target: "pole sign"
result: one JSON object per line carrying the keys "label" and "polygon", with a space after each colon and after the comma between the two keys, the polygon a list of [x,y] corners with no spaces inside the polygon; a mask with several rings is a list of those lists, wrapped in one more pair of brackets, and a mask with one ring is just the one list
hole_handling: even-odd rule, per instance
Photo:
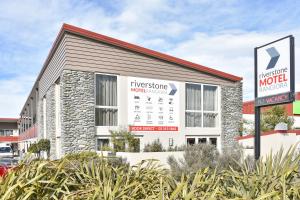
{"label": "pole sign", "polygon": [[255,150],[254,148],[255,159],[259,159],[260,155],[260,108],[266,106],[275,105],[293,102],[295,98],[294,96],[295,88],[295,68],[294,45],[294,37],[291,35],[256,48],[255,48],[254,52],[255,62],[255,133],[254,142]]}
{"label": "pole sign", "polygon": [[256,58],[255,75],[255,86],[256,88],[255,105],[261,107],[261,106],[274,105],[284,103],[288,103],[294,101],[294,47],[294,40],[293,36],[288,36],[283,38],[262,46],[255,49]]}

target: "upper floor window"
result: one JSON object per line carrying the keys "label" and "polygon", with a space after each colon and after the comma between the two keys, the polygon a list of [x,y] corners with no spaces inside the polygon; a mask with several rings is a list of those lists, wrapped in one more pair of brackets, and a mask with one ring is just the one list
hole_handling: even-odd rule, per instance
{"label": "upper floor window", "polygon": [[96,96],[95,115],[95,120],[96,126],[117,126],[118,122],[117,115],[118,117],[117,96],[117,76],[109,75],[97,74],[96,77]]}
{"label": "upper floor window", "polygon": [[186,83],[186,127],[217,127],[218,113],[218,88],[217,86],[197,84],[191,83]]}
{"label": "upper floor window", "polygon": [[13,134],[13,130],[6,130],[0,129],[0,136],[12,136]]}

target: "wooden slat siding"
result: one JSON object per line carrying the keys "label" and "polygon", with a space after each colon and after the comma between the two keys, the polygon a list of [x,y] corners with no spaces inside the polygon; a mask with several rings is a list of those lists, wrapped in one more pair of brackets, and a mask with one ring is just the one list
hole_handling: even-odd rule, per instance
{"label": "wooden slat siding", "polygon": [[64,37],[60,43],[53,56],[50,61],[39,82],[39,98],[42,98],[45,94],[49,88],[59,77],[62,71],[65,64],[66,50],[65,52],[66,41],[66,37]]}
{"label": "wooden slat siding", "polygon": [[[127,64],[118,64],[117,67],[112,65],[115,65],[115,63],[111,63],[107,65],[106,66],[103,62],[100,64],[88,64],[85,62],[81,63],[77,61],[68,61],[67,57],[65,69],[69,69],[81,71],[89,71],[103,73],[117,74],[120,75],[132,76],[157,79],[172,80],[187,82],[193,82],[206,83],[222,85],[228,85],[232,83],[224,82],[223,83],[222,79],[214,80],[202,78],[193,80],[186,73],[184,77],[179,75],[178,73],[171,70],[166,73],[163,73],[163,70],[158,71],[154,71],[151,67],[151,70],[147,70],[145,73],[145,69],[137,68],[133,67],[132,65],[130,69]],[[82,68],[83,64],[86,65],[84,69]],[[166,75],[167,73],[171,74],[167,76]],[[195,76],[195,73],[191,75]],[[198,77],[193,77],[196,78]]]}
{"label": "wooden slat siding", "polygon": [[[83,48],[71,48],[68,44],[66,48],[67,53],[68,51],[66,60],[70,62],[67,63],[69,64],[81,66],[73,62],[86,62],[85,59],[89,58],[87,62],[91,65],[95,65],[96,69],[100,62],[103,66],[114,67],[119,67],[124,68],[124,62],[129,70],[135,70],[141,66],[145,67],[150,68],[156,73],[163,73],[161,72],[169,73],[171,69],[172,73],[175,73],[181,76],[188,77],[193,76],[198,75],[199,71],[193,70],[183,71],[180,67],[173,65],[168,65],[163,62],[156,62],[154,65],[153,61],[144,59],[138,59],[130,57],[127,57],[119,55],[108,54],[105,52],[102,53],[98,52],[87,51]],[[210,81],[212,76],[207,75],[206,78],[203,76],[204,80]],[[227,83],[229,81],[223,80]],[[112,63],[112,59],[114,62]]]}
{"label": "wooden slat siding", "polygon": [[153,78],[178,81],[197,82],[214,84],[225,85],[230,85],[235,84],[235,82],[215,76],[182,66],[157,59],[117,47],[88,39],[67,33],[66,37],[66,58],[65,69],[69,69],[73,70],[99,72],[117,74],[127,76],[135,76]]}
{"label": "wooden slat siding", "polygon": [[18,129],[17,122],[0,122],[0,129]]}
{"label": "wooden slat siding", "polygon": [[81,39],[83,40],[78,40],[78,37],[80,36],[76,36],[69,34],[68,33],[67,40],[71,42],[70,43],[68,46],[69,47],[78,47],[79,49],[82,48],[82,50],[87,51],[88,51],[88,49],[93,52],[99,50],[105,51],[108,55],[110,51],[111,52],[115,55],[121,54],[123,58],[124,57],[128,57],[140,59],[147,60],[152,62],[153,58],[148,56],[143,56],[141,57],[138,53],[132,52],[128,50],[125,50],[115,46],[99,42],[96,42],[92,40],[84,38]]}
{"label": "wooden slat siding", "polygon": [[[103,68],[109,69],[112,67],[116,69],[120,68],[121,71],[125,68],[131,71],[134,70],[143,70],[139,68],[142,66],[145,67],[149,69],[154,73],[176,73],[176,75],[183,76],[187,77],[194,76],[196,72],[192,71],[187,71],[189,72],[185,73],[177,67],[173,69],[174,68],[167,68],[164,66],[157,64],[158,65],[153,65],[153,63],[134,62],[132,61],[125,61],[121,59],[113,59],[114,62],[111,61],[113,60],[108,58],[90,57],[84,56],[81,54],[69,54],[69,51],[66,57],[66,61],[70,64],[79,66],[83,64],[88,64],[88,66],[99,67],[103,66]],[[209,76],[207,80],[211,80]],[[86,58],[90,58],[86,61],[85,60]]]}

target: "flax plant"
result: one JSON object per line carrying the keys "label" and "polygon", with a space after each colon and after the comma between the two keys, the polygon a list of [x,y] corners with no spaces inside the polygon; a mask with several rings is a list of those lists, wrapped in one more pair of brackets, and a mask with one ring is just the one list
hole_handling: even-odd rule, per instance
{"label": "flax plant", "polygon": [[118,200],[208,200],[243,199],[248,200],[257,199],[300,199],[300,182],[299,171],[300,155],[296,153],[295,147],[287,151],[286,153],[282,150],[278,153],[260,160],[253,164],[248,160],[244,161],[238,168],[235,167],[222,170],[210,167],[202,168],[191,174],[182,174],[180,179],[174,177],[170,171],[162,168],[156,160],[146,160],[135,166],[130,167],[126,164],[114,164],[110,159],[102,157],[93,157],[90,159],[78,159],[74,156],[69,156],[57,161],[49,161],[45,160],[25,162],[21,164],[0,181],[0,200],[19,200],[27,199],[34,200],[38,199],[73,200],[89,199]]}

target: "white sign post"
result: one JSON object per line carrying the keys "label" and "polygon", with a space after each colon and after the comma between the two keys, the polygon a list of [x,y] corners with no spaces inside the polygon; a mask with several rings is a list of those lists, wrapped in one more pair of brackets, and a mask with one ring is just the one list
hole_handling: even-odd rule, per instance
{"label": "white sign post", "polygon": [[179,117],[179,92],[178,90],[179,86],[178,82],[162,80],[141,78],[133,77],[128,77],[128,122],[130,126],[130,131],[178,131]]}

